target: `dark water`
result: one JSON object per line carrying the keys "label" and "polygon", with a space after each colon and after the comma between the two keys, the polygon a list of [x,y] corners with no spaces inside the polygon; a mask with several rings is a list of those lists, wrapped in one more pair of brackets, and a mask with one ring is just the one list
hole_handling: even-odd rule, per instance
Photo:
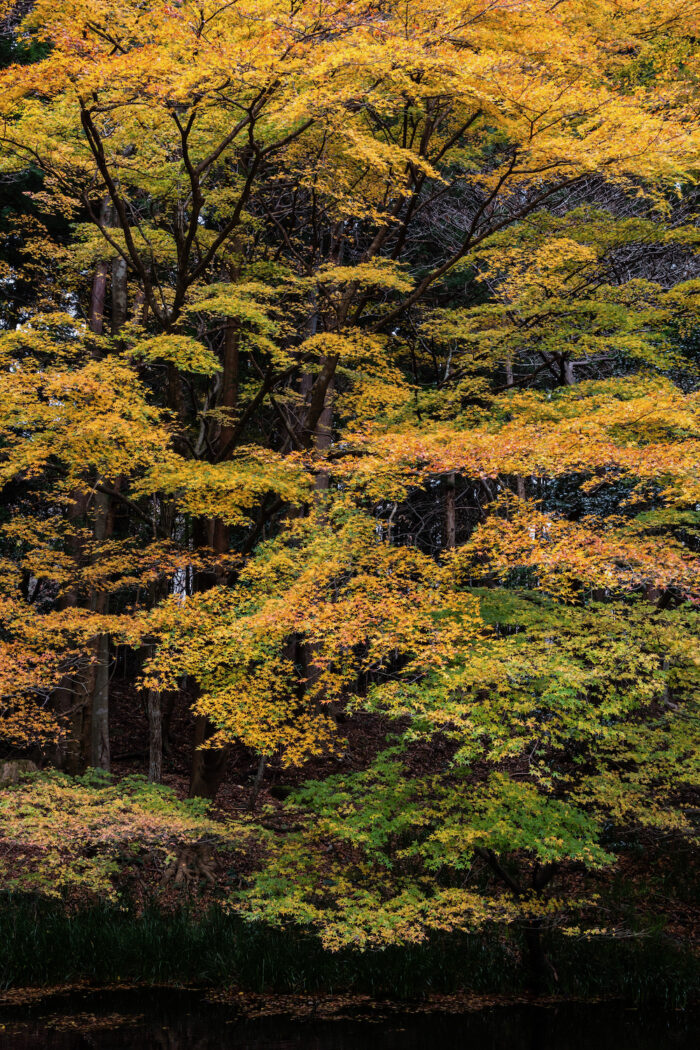
{"label": "dark water", "polygon": [[121,992],[56,998],[33,1007],[0,1008],[0,1050],[123,1050],[329,1050],[692,1050],[700,1047],[697,1014],[640,1012],[617,1005],[500,1006],[458,1016],[416,1014],[397,1016],[373,1023],[366,1020],[295,1021],[277,1017],[254,1021],[238,1018],[235,1007],[210,1004],[200,995],[185,991]]}

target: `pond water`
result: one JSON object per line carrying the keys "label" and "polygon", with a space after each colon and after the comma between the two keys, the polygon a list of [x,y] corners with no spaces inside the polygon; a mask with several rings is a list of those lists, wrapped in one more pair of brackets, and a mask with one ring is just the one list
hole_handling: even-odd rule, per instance
{"label": "pond water", "polygon": [[0,1050],[119,1050],[350,1050],[523,1050],[692,1050],[700,1045],[697,1018],[683,1012],[667,1014],[632,1011],[618,1004],[535,1006],[498,1006],[459,1015],[431,1014],[405,1014],[374,1022],[363,1020],[289,1020],[279,1016],[247,1021],[238,1016],[235,1007],[209,1003],[200,993],[155,990],[147,992],[106,992],[58,997],[33,1006],[0,1007]]}

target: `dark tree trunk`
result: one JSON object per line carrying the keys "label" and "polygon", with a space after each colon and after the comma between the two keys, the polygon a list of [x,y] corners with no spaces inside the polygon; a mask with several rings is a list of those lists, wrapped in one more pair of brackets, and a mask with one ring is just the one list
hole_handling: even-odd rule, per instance
{"label": "dark tree trunk", "polygon": [[[93,278],[89,312],[89,326],[92,332],[98,335],[103,334],[106,292],[108,275],[110,270],[110,264],[108,260],[102,260],[97,264]],[[113,218],[113,212],[108,198],[105,198],[102,203],[100,215],[100,221],[102,225],[109,226]]]}
{"label": "dark tree trunk", "polygon": [[[201,745],[213,736],[216,730],[207,717],[200,714],[195,721],[194,746],[189,793],[189,797],[202,797],[214,799],[224,778],[230,749],[226,747],[201,749]],[[211,536],[210,542],[216,554],[223,555],[228,550],[229,529],[219,518],[207,523],[207,530]],[[197,590],[205,590],[215,584],[225,582],[223,572],[219,570],[214,574],[201,575],[197,583]]]}
{"label": "dark tree trunk", "polygon": [[109,263],[100,261],[97,265],[93,280],[90,303],[89,328],[96,334],[102,334],[104,325],[104,311]]}
{"label": "dark tree trunk", "polygon": [[100,633],[95,645],[96,665],[95,663],[90,718],[90,766],[110,771],[109,701],[109,635]]}
{"label": "dark tree trunk", "polygon": [[[110,770],[109,707],[109,659],[110,655],[109,636],[103,632],[95,637],[93,648],[93,664],[89,680],[88,705],[89,737],[88,753],[90,766],[106,770]],[[95,517],[94,536],[98,544],[104,542],[112,533],[111,497],[97,490],[95,496]],[[107,611],[107,595],[103,592],[97,591],[91,596],[90,605],[92,611],[104,615]]]}
{"label": "dark tree trunk", "polygon": [[201,797],[213,800],[218,792],[225,775],[229,752],[229,748],[200,748],[214,734],[215,729],[206,716],[201,715],[196,717],[194,737],[194,750],[189,791],[189,797]]}
{"label": "dark tree trunk", "polygon": [[163,740],[163,726],[161,696],[160,692],[149,688],[147,699],[147,712],[149,727],[149,763],[148,778],[150,782],[158,783],[162,781]]}
{"label": "dark tree trunk", "polygon": [[[67,673],[53,695],[52,703],[63,724],[63,732],[52,759],[56,766],[73,775],[81,773],[85,765],[82,743],[83,735],[83,723],[86,706],[84,683],[81,683],[77,674]],[[84,493],[76,491],[68,511],[69,522],[75,523],[85,517],[87,509],[87,499]],[[73,586],[66,591],[60,601],[60,609],[76,607],[79,601],[78,587]],[[83,560],[83,556],[80,543],[74,536],[70,541],[70,552],[77,572]]]}
{"label": "dark tree trunk", "polygon": [[238,402],[239,380],[239,334],[238,327],[233,321],[229,320],[226,325],[224,343],[222,380],[220,400],[220,407],[226,411],[226,420],[219,430],[218,445],[220,453],[227,448],[234,435],[234,425],[233,415]]}
{"label": "dark tree trunk", "polygon": [[249,803],[249,809],[252,814],[255,810],[262,785],[267,763],[267,757],[262,755],[259,761]]}
{"label": "dark tree trunk", "polygon": [[[100,632],[93,642],[93,660],[88,682],[83,739],[90,766],[110,771],[109,708],[109,668],[110,648],[109,635]],[[103,334],[107,277],[110,270],[110,262],[106,260],[97,264],[93,281],[89,315],[90,329],[97,335]],[[112,532],[113,524],[111,497],[99,489],[99,480],[94,496],[95,517],[94,537],[98,545],[108,539]],[[107,595],[103,592],[97,591],[90,596],[90,608],[99,615],[108,612]],[[102,204],[100,220],[103,225],[110,225],[114,220],[114,213],[107,197]]]}

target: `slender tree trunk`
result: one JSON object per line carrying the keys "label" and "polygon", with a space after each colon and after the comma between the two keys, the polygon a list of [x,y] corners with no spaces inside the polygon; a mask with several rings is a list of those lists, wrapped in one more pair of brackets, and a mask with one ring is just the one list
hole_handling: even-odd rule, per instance
{"label": "slender tree trunk", "polygon": [[128,287],[127,282],[127,265],[124,259],[117,257],[112,261],[112,335],[116,335],[126,322],[128,309],[127,298]]}
{"label": "slender tree trunk", "polygon": [[93,280],[90,304],[89,327],[95,334],[102,334],[104,321],[104,312],[109,264],[103,261],[97,264]]}
{"label": "slender tree trunk", "polygon": [[[530,919],[525,927],[523,933],[530,975],[530,987],[535,994],[541,994],[547,990],[550,976],[556,981],[557,975],[544,950],[541,937],[542,921],[538,919]],[[508,888],[516,900],[521,899],[526,895],[525,887],[504,867],[499,858],[492,850],[477,848],[476,852],[489,866],[500,882]],[[539,897],[558,871],[558,863],[549,863],[542,865],[535,863],[532,873],[531,888]]]}
{"label": "slender tree trunk", "polygon": [[[91,767],[110,770],[109,705],[109,636],[103,632],[96,636],[93,648],[93,664],[89,678],[85,730],[84,737]],[[95,334],[102,335],[104,328],[104,316],[107,279],[111,264],[107,261],[101,261],[97,266],[93,280],[89,319],[90,328]],[[108,538],[112,530],[111,498],[97,488],[94,498],[95,514],[94,537],[98,546]],[[97,590],[90,598],[91,610],[102,615],[107,612],[107,595]],[[101,222],[108,226],[113,220],[113,211],[107,198],[103,202],[101,212]]]}
{"label": "slender tree trunk", "polygon": [[[84,752],[82,747],[83,727],[86,705],[85,692],[77,674],[67,673],[54,693],[52,700],[56,711],[63,723],[64,731],[55,752],[53,759],[57,767],[65,770],[72,775],[79,774],[84,766]],[[68,512],[68,521],[74,524],[85,517],[87,510],[87,498],[85,492],[75,491]],[[76,607],[80,601],[77,585],[67,590],[60,602],[60,609]],[[74,537],[70,541],[70,552],[77,575],[83,559],[80,541]]]}
{"label": "slender tree trunk", "polygon": [[[93,649],[93,665],[89,681],[88,699],[89,745],[89,765],[106,770],[110,770],[109,707],[109,659],[110,653],[109,634],[101,633],[96,636]],[[102,543],[111,535],[112,529],[111,500],[109,496],[97,490],[95,494],[95,517],[94,536],[98,545]],[[91,597],[90,606],[95,613],[102,614],[107,613],[107,595],[98,589]]]}
{"label": "slender tree trunk", "polygon": [[158,783],[162,782],[163,740],[163,727],[161,695],[157,690],[149,689],[147,697],[147,712],[149,727],[149,761],[148,778],[150,782]]}
{"label": "slender tree trunk", "polygon": [[262,785],[267,763],[267,757],[263,754],[260,758],[253,786],[249,803],[249,809],[252,814],[256,810],[257,801]]}
{"label": "slender tree trunk", "polygon": [[560,356],[560,372],[562,385],[571,386],[575,385],[576,382],[574,369],[574,365],[567,352]]}
{"label": "slender tree trunk", "polygon": [[59,741],[50,756],[50,761],[58,768],[74,775],[80,772],[81,762],[81,753],[80,744],[82,733],[81,727],[76,725],[76,708],[82,707],[75,678],[66,675],[57,689],[53,692],[52,703],[61,723],[62,729]]}
{"label": "slender tree trunk", "polygon": [[[89,764],[101,768],[110,769],[108,717],[109,713],[109,676],[108,669],[109,645],[107,637],[101,634],[95,640],[93,650],[93,664],[88,680],[85,730],[83,736]],[[97,335],[103,334],[105,301],[109,263],[104,260],[97,264],[92,285],[89,316],[89,327]],[[99,492],[95,494],[95,539],[99,542],[105,539],[109,512],[108,497]],[[104,199],[101,210],[100,220],[105,226],[111,222],[112,214],[109,198]],[[104,595],[91,596],[90,604],[93,611],[104,612],[106,605]]]}
{"label": "slender tree trunk", "polygon": [[[91,665],[85,682],[81,685],[75,677],[68,676],[55,695],[56,709],[69,719],[70,731],[64,744],[57,754],[57,763],[74,774],[83,769],[86,763],[106,770],[110,768],[109,711],[109,672],[110,642],[108,634],[99,632],[91,646]],[[107,285],[110,272],[112,277],[112,334],[116,333],[127,318],[127,268],[123,259],[103,260],[96,265],[92,285],[88,317],[90,330],[98,336],[104,333]],[[98,545],[111,535],[113,524],[111,497],[97,489],[94,495],[95,518],[94,537]],[[102,615],[109,609],[105,592],[96,591],[88,599],[92,611]],[[70,517],[83,517],[87,512],[87,499],[85,493],[77,492]],[[114,223],[114,213],[108,198],[104,198],[101,207],[100,221],[108,226]],[[77,592],[66,597],[66,604],[78,604]],[[76,565],[79,559],[79,551],[75,550]]]}
{"label": "slender tree trunk", "polygon": [[131,317],[132,321],[145,327],[148,320],[148,308],[143,290],[139,288],[136,292],[132,306]]}
{"label": "slender tree trunk", "polygon": [[[86,763],[109,769],[109,743],[108,720],[109,688],[109,639],[100,633],[91,645],[91,663],[86,681],[81,685],[77,679],[68,676],[54,695],[57,710],[66,716],[70,727],[64,746],[57,756],[58,764],[74,774],[81,771]],[[103,334],[104,316],[109,263],[103,260],[97,264],[93,277],[88,318],[90,330],[98,335]],[[109,514],[108,497],[101,493],[95,493],[96,520],[95,539],[105,538]],[[87,498],[84,492],[76,492],[69,515],[73,520],[87,514]],[[104,595],[92,594],[89,603],[93,611],[104,612],[106,603]],[[111,222],[111,209],[106,198],[101,206],[101,220],[105,225]],[[76,591],[66,596],[65,605],[77,605],[79,598]],[[80,551],[75,549],[76,569],[80,558]]]}
{"label": "slender tree trunk", "polygon": [[160,696],[161,723],[162,747],[163,757],[170,757],[172,753],[170,742],[170,731],[171,723],[176,701],[177,693],[168,690],[165,694]]}
{"label": "slender tree trunk", "polygon": [[[509,357],[505,364],[506,376],[506,386],[509,388],[513,387],[514,383],[514,377],[513,372],[512,361]],[[516,491],[519,498],[524,500],[526,497],[526,488],[524,476],[516,476]]]}
{"label": "slender tree trunk", "polygon": [[[325,403],[315,429],[314,440],[314,447],[319,451],[327,451],[332,443],[334,382],[332,378],[327,389]],[[329,471],[321,470],[316,474],[314,484],[316,491],[326,491],[329,487],[330,482]]]}
{"label": "slender tree trunk", "polygon": [[445,549],[454,549],[456,545],[456,477],[455,473],[451,473],[445,478],[444,487],[444,505],[445,527]]}
{"label": "slender tree trunk", "polygon": [[[332,440],[333,412],[334,381],[332,378],[326,391],[325,402],[314,431],[314,447],[320,451],[325,451],[331,446]],[[304,665],[307,691],[315,688],[324,670],[319,662],[319,645],[306,642],[301,649]],[[325,701],[323,695],[319,694],[316,699],[316,706],[336,722],[339,714],[336,704]],[[330,476],[327,470],[321,469],[315,474],[314,485],[315,491],[319,494],[328,490],[330,483]]]}
{"label": "slender tree trunk", "polygon": [[[226,747],[201,749],[201,745],[215,734],[215,728],[205,716],[198,715],[195,722],[194,745],[189,792],[190,797],[215,798],[225,775],[230,749]],[[226,324],[222,357],[222,380],[218,407],[225,411],[225,419],[215,435],[216,446],[220,454],[227,448],[234,432],[233,416],[238,402],[239,380],[239,332],[237,324],[231,318]],[[229,551],[229,528],[223,520],[217,518],[209,523],[210,542],[216,556],[223,556]],[[219,566],[213,578],[200,579],[198,589],[205,589],[214,584],[226,584],[227,572]]]}
{"label": "slender tree trunk", "polygon": [[[91,331],[98,335],[102,334],[104,326],[104,317],[107,281],[110,270],[110,264],[108,260],[102,260],[97,264],[93,278],[88,321]],[[100,221],[105,226],[111,225],[113,218],[113,211],[107,196],[101,204]]]}
{"label": "slender tree trunk", "polygon": [[224,341],[223,366],[221,385],[220,406],[226,413],[226,420],[220,429],[218,440],[218,446],[220,450],[226,449],[234,433],[233,414],[238,403],[239,383],[239,349],[240,337],[238,326],[230,318],[226,324]]}
{"label": "slender tree trunk", "polygon": [[90,761],[91,766],[109,771],[110,767],[109,704],[109,635],[100,633],[95,648],[96,662],[91,709],[91,738]]}

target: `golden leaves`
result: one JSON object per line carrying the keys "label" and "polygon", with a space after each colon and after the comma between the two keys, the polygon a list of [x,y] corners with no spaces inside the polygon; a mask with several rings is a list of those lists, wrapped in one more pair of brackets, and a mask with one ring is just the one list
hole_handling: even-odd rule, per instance
{"label": "golden leaves", "polygon": [[152,362],[162,361],[172,365],[180,371],[208,375],[221,371],[221,365],[216,355],[199,341],[189,336],[169,334],[139,340],[128,352],[128,356],[137,359]]}

